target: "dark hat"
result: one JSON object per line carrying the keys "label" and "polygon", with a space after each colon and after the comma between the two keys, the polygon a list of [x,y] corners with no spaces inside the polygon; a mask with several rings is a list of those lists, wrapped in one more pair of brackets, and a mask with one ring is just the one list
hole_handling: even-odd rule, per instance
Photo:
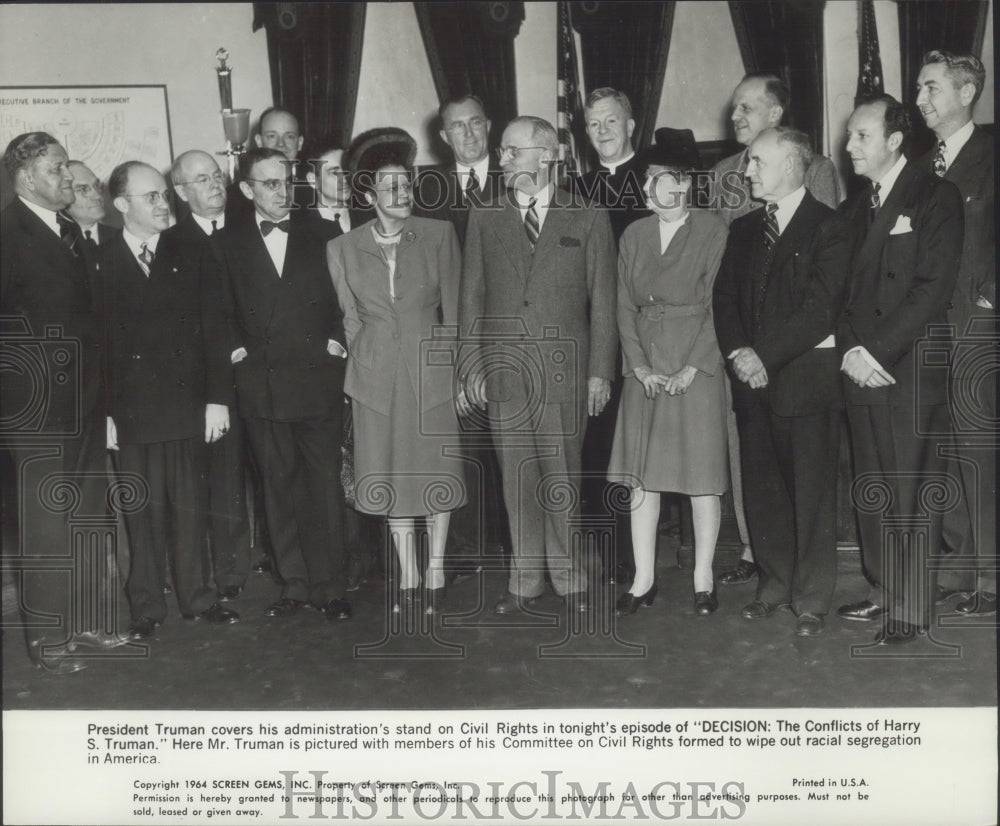
{"label": "dark hat", "polygon": [[411,169],[416,156],[417,148],[415,140],[405,131],[396,127],[381,127],[366,131],[355,137],[345,152],[342,161],[343,168],[352,174],[362,170],[374,171],[379,168],[388,165],[399,165]]}
{"label": "dark hat", "polygon": [[640,156],[640,168],[643,170],[652,165],[687,171],[700,168],[700,158],[692,130],[662,127],[655,130],[655,143],[644,150]]}

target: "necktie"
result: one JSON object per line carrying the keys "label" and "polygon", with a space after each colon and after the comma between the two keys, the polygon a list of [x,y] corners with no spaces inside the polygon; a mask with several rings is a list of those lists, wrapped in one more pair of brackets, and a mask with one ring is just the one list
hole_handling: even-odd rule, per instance
{"label": "necktie", "polygon": [[212,220],[211,223],[211,235],[214,235],[218,230],[217,224],[217,220]]}
{"label": "necktie", "polygon": [[60,238],[70,251],[75,258],[78,254],[78,242],[80,239],[80,231],[76,222],[60,212],[56,212],[56,217],[60,232]]}
{"label": "necktie", "polygon": [[938,141],[937,148],[933,161],[933,169],[935,174],[939,177],[944,177],[947,169],[944,153],[946,146],[945,141]]}
{"label": "necktie", "polygon": [[144,272],[148,276],[150,273],[151,265],[154,259],[154,254],[153,250],[149,248],[148,244],[144,242],[141,245],[138,259]]}
{"label": "necktie", "polygon": [[879,193],[880,189],[880,185],[878,182],[874,182],[872,186],[872,193],[870,202],[869,219],[869,223],[873,222],[876,216],[877,212],[881,205],[880,197]]}
{"label": "necktie", "polygon": [[464,191],[464,196],[467,203],[468,203],[470,199],[479,189],[479,182],[474,168],[471,168],[469,173]]}
{"label": "necktie", "polygon": [[768,203],[766,206],[766,216],[764,226],[764,241],[767,249],[771,250],[778,240],[779,236],[779,230],[775,212],[779,206],[775,203]]}
{"label": "necktie", "polygon": [[86,245],[91,252],[96,252],[98,248],[98,245],[92,234],[92,230],[86,230],[84,233],[85,238],[84,239]]}
{"label": "necktie", "polygon": [[289,230],[289,220],[286,219],[278,222],[274,222],[267,220],[262,220],[260,224],[262,234],[265,238],[275,228],[287,233]]}
{"label": "necktie", "polygon": [[538,240],[540,231],[538,216],[535,207],[537,199],[533,197],[529,202],[524,221],[524,225],[528,240],[533,250]]}
{"label": "necktie", "polygon": [[343,227],[340,221],[340,213],[336,213],[334,216],[333,221],[334,226],[341,232],[343,232]]}

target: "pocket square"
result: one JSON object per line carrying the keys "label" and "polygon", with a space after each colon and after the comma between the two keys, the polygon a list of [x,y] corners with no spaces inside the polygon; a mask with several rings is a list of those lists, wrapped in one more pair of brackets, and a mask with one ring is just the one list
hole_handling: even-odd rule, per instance
{"label": "pocket square", "polygon": [[580,247],[581,243],[579,239],[572,237],[562,236],[559,243],[560,247]]}
{"label": "pocket square", "polygon": [[899,215],[895,224],[890,231],[890,235],[895,235],[908,233],[912,231],[911,221],[909,216],[903,215]]}

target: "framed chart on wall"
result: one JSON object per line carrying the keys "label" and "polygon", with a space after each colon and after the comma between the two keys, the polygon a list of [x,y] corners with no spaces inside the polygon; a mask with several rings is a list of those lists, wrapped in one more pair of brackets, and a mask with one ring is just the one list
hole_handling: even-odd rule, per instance
{"label": "framed chart on wall", "polygon": [[173,159],[166,85],[124,85],[119,86],[66,86],[0,87],[0,145],[5,146],[17,135],[33,131],[44,131],[54,136],[66,149],[70,158],[83,162],[104,182],[116,165],[127,160],[141,160],[166,173]]}

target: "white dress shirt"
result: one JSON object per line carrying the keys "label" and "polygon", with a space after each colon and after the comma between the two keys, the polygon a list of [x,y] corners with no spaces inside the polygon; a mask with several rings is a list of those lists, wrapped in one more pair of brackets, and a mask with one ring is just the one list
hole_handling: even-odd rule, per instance
{"label": "white dress shirt", "polygon": [[[255,219],[265,245],[280,279],[282,273],[288,241],[288,233],[275,228],[265,236],[261,230],[262,221],[271,219],[266,218],[255,211]],[[287,217],[282,219],[286,221]]]}
{"label": "white dress shirt", "polygon": [[521,215],[522,223],[525,219],[530,202],[533,198],[537,201],[534,206],[538,221],[540,235],[541,233],[553,194],[554,190],[553,184],[549,183],[546,187],[534,195],[529,195],[519,190],[514,190],[515,199]]}
{"label": "white dress shirt", "polygon": [[662,218],[658,221],[661,255],[665,253],[670,243],[676,234],[684,224],[688,221],[689,213],[685,212],[684,216],[680,220],[672,221],[667,221]]}
{"label": "white dress shirt", "polygon": [[974,130],[974,123],[970,120],[944,141],[945,145],[943,151],[946,171],[951,166],[958,154],[971,137]]}
{"label": "white dress shirt", "polygon": [[460,189],[464,192],[467,187],[470,170],[474,168],[478,182],[478,189],[481,193],[489,173],[489,155],[487,154],[482,160],[471,166],[466,165],[456,162],[456,169]]}
{"label": "white dress shirt", "polygon": [[49,228],[53,230],[58,237],[61,237],[61,232],[55,211],[42,207],[27,200],[20,196],[18,196],[22,203],[45,223]]}
{"label": "white dress shirt", "polygon": [[206,235],[213,235],[213,230],[212,223],[215,222],[215,231],[221,231],[225,225],[225,218],[224,213],[213,219],[207,219],[192,212],[192,216],[198,226],[204,231]]}
{"label": "white dress shirt", "polygon": [[336,207],[318,204],[318,211],[322,219],[333,222],[337,219],[342,230],[345,234],[351,230],[351,224],[348,206],[342,206]]}
{"label": "white dress shirt", "polygon": [[[155,257],[159,237],[158,233],[144,240],[140,239],[129,231],[127,228],[123,228],[122,236],[133,255],[145,272],[145,264],[139,258],[142,250],[142,246],[145,245]],[[147,277],[150,275],[146,273]]]}

